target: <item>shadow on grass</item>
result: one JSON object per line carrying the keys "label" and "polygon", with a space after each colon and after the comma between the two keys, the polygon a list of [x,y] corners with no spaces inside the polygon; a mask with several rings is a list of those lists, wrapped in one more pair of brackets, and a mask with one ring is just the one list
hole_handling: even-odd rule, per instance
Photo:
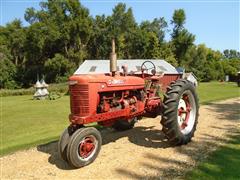
{"label": "shadow on grass", "polygon": [[[239,156],[240,152],[240,146],[239,148],[240,142],[240,132],[237,133],[239,134],[234,133],[236,134],[230,136],[230,140],[227,145],[224,146],[216,151],[212,153],[210,157],[199,165],[197,168],[190,172],[186,174],[186,177],[189,177],[197,179],[212,179],[218,177],[218,179],[240,179],[240,170],[239,168],[240,160]],[[191,178],[187,178],[185,179],[189,179]],[[221,176],[218,175],[221,174]]]}
{"label": "shadow on grass", "polygon": [[54,136],[54,137],[47,138],[38,140],[23,144],[20,144],[13,146],[0,149],[0,157],[4,156],[5,155],[11,154],[16,152],[16,151],[28,149],[36,146],[43,143],[51,141],[52,142],[57,139],[58,139],[58,136]]}

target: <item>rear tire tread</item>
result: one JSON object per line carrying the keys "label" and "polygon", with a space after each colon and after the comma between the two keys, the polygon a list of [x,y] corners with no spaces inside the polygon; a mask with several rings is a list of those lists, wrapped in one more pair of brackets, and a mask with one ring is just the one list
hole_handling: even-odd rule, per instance
{"label": "rear tire tread", "polygon": [[[163,108],[163,112],[162,116],[161,123],[163,127],[162,131],[166,136],[171,144],[175,145],[179,145],[186,144],[191,141],[191,139],[194,135],[195,129],[196,131],[196,126],[198,122],[198,114],[199,116],[198,108],[199,108],[198,104],[198,100],[196,92],[194,86],[190,81],[181,79],[174,82],[175,83],[171,82],[170,86],[167,88],[167,92],[164,95]],[[179,128],[177,117],[178,108],[178,102],[181,96],[185,90],[190,90],[192,93],[194,97],[196,105],[196,117],[195,123],[193,128],[189,134],[185,135],[182,134]]]}

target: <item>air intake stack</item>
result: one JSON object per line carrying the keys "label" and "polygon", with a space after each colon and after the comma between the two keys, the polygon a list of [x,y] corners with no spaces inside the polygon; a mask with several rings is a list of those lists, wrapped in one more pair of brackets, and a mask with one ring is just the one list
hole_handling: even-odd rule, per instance
{"label": "air intake stack", "polygon": [[117,56],[115,52],[115,41],[116,40],[112,39],[112,52],[110,54],[110,71],[112,72],[112,76],[115,76],[115,74],[117,70]]}

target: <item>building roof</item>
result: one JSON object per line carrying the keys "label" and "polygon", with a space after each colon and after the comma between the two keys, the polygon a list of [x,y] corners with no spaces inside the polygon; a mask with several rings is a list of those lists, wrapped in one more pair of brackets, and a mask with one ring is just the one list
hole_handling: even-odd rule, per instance
{"label": "building roof", "polygon": [[[128,72],[130,72],[132,71],[136,73],[141,73],[141,66],[143,62],[147,61],[151,61],[156,67],[157,74],[161,73],[170,74],[179,74],[179,72],[175,69],[176,68],[164,60],[157,59],[151,60],[153,59],[126,59],[124,60],[117,60],[117,69],[118,71],[122,71],[121,67],[126,64],[128,68]],[[109,73],[110,71],[109,65],[110,61],[108,60],[85,60],[79,67],[75,72],[74,74],[96,74]]]}

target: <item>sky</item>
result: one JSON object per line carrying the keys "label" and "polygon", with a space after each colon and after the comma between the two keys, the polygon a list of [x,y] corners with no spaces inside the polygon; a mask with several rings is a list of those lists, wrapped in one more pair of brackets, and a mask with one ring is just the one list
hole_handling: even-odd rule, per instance
{"label": "sky", "polygon": [[[205,44],[206,46],[215,50],[234,49],[240,51],[240,0],[164,0],[124,0],[120,1],[116,0],[82,0],[81,3],[87,8],[88,8],[92,16],[105,14],[106,15],[111,15],[112,10],[117,3],[122,2],[126,3],[127,7],[131,7],[133,11],[136,20],[139,24],[144,20],[152,20],[155,18],[164,17],[169,24],[169,29],[173,28],[170,23],[174,10],[181,8],[185,10],[186,18],[186,22],[185,27],[196,36],[195,44]],[[29,25],[24,19],[24,13],[27,7],[33,7],[36,9],[40,9],[39,4],[40,0],[0,0],[0,25],[4,26],[6,23],[10,22],[16,18],[22,20],[24,26]],[[170,32],[165,36],[167,41],[170,37]]]}

